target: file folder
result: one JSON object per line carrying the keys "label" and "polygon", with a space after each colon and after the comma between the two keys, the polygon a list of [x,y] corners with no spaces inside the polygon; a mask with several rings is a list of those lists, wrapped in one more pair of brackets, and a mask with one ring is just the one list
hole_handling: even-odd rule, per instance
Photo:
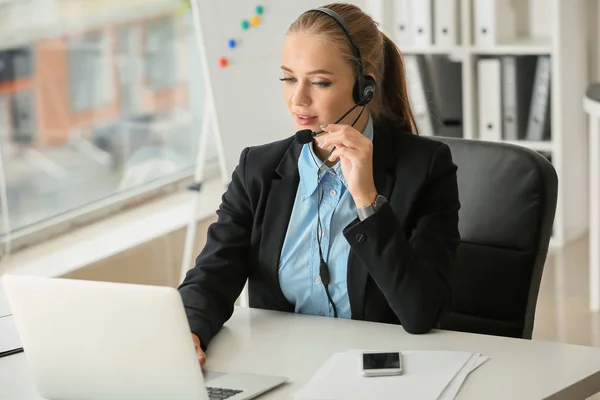
{"label": "file folder", "polygon": [[440,120],[440,126],[437,133],[439,136],[454,137],[463,137],[463,118],[462,71],[463,63],[458,61],[454,61],[447,55],[431,55],[427,56],[433,91],[433,104]]}
{"label": "file folder", "polygon": [[411,106],[420,134],[426,136],[434,136],[437,132],[439,123],[436,121],[437,113],[433,112],[435,108],[433,97],[432,83],[426,61],[424,55],[405,55],[405,63],[407,78],[407,84]]}
{"label": "file folder", "polygon": [[459,23],[460,9],[459,4],[461,0],[434,0],[433,16],[435,44],[442,47],[449,47],[454,46],[460,43],[460,21]]}
{"label": "file folder", "polygon": [[412,36],[411,9],[410,10],[411,0],[393,0],[393,11],[394,37],[397,44],[401,46],[413,45]]}
{"label": "file folder", "polygon": [[529,115],[536,64],[537,60],[536,56],[524,55],[526,56],[504,56],[501,58],[502,70],[502,90],[503,124],[503,137],[507,140],[522,140],[526,138],[526,134]]}
{"label": "file folder", "polygon": [[549,140],[551,136],[551,119],[550,114],[551,96],[551,60],[550,56],[538,56],[533,87],[533,91],[531,101],[531,106],[527,130],[527,139],[533,141],[538,141]]}
{"label": "file folder", "polygon": [[501,98],[501,71],[500,60],[495,58],[481,59],[478,61],[477,68],[478,75],[477,80],[478,125],[479,139],[488,141],[500,141],[502,137],[502,122],[501,115],[502,111]]}
{"label": "file folder", "polygon": [[365,13],[371,16],[375,22],[379,24],[379,29],[387,35],[392,37],[393,27],[393,19],[391,7],[392,5],[390,0],[366,0],[364,9]]}
{"label": "file folder", "polygon": [[413,44],[416,46],[431,46],[433,43],[433,23],[432,0],[412,0],[410,5],[412,20]]}
{"label": "file folder", "polygon": [[509,42],[514,40],[516,36],[516,17],[510,0],[474,0],[473,5],[475,33],[475,45],[485,47],[492,46]]}

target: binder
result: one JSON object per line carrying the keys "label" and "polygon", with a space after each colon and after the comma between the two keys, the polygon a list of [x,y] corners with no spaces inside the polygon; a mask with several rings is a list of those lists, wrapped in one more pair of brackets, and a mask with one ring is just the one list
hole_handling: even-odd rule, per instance
{"label": "binder", "polygon": [[460,43],[460,24],[459,20],[460,10],[459,4],[460,0],[434,0],[433,11],[434,34],[436,45],[444,47],[454,46]]}
{"label": "binder", "polygon": [[405,62],[410,103],[420,134],[424,136],[434,136],[439,130],[439,120],[437,116],[433,95],[432,84],[425,57],[421,55],[405,55]]}
{"label": "binder", "polygon": [[475,45],[485,47],[492,46],[508,42],[516,38],[516,17],[510,0],[474,0],[473,5],[475,33]]}
{"label": "binder", "polygon": [[413,45],[412,36],[411,9],[410,10],[411,0],[393,0],[393,15],[394,37],[397,44],[401,46]]}
{"label": "binder", "polygon": [[503,137],[507,140],[520,140],[525,139],[527,129],[535,71],[537,60],[537,56],[503,56],[501,59],[502,75],[502,103],[503,125]]}
{"label": "binder", "polygon": [[392,5],[390,0],[366,0],[364,9],[365,13],[371,16],[375,22],[379,24],[379,29],[388,36],[392,35],[393,27],[392,14],[391,7]]}
{"label": "binder", "polygon": [[549,140],[551,136],[551,120],[550,116],[551,94],[551,57],[546,55],[544,56],[538,56],[535,73],[534,83],[527,129],[527,139],[533,141],[538,141]]}
{"label": "binder", "polygon": [[463,63],[459,61],[454,61],[447,55],[432,55],[427,57],[429,62],[428,64],[433,88],[433,104],[440,120],[440,126],[437,134],[440,136],[453,137],[463,137],[463,118],[462,69]]}
{"label": "binder", "polygon": [[412,0],[410,5],[412,20],[413,45],[417,46],[431,46],[433,43],[433,25],[432,0]]}
{"label": "binder", "polygon": [[502,137],[501,100],[501,71],[500,60],[495,58],[488,59],[480,59],[477,64],[477,70],[478,74],[477,81],[478,105],[478,123],[479,139],[489,141],[500,141]]}

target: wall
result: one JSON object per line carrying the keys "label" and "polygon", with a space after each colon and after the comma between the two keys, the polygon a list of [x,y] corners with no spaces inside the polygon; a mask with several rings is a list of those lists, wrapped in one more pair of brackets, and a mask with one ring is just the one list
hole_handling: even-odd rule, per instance
{"label": "wall", "polygon": [[589,69],[590,73],[589,78],[590,81],[600,81],[600,30],[598,26],[600,23],[600,0],[588,0],[588,19],[587,23],[588,29],[588,39],[589,61]]}

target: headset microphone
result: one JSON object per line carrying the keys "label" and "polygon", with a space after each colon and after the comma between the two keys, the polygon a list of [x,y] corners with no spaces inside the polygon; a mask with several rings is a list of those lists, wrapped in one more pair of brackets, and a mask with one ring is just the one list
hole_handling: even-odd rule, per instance
{"label": "headset microphone", "polygon": [[[312,142],[314,137],[325,132],[323,130],[315,132],[310,129],[304,129],[299,131],[295,135],[296,141],[301,144],[306,144]],[[347,111],[342,117],[337,120],[334,124],[337,124],[351,112],[359,106],[364,105],[369,101],[372,96],[372,91],[368,100],[362,100]]]}

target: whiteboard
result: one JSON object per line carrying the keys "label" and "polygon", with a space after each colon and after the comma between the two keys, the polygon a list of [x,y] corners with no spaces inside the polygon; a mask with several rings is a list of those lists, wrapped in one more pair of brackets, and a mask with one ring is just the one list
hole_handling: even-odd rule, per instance
{"label": "whiteboard", "polygon": [[[208,91],[214,100],[217,128],[224,150],[227,174],[231,175],[238,163],[240,154],[245,147],[258,145],[286,138],[295,134],[296,128],[292,117],[287,110],[283,96],[281,77],[281,52],[286,32],[291,23],[306,10],[322,6],[328,3],[315,0],[268,0],[255,2],[246,0],[198,0],[195,10],[199,10],[195,16],[200,28],[200,56],[204,57]],[[241,22],[255,16],[257,5],[262,5],[264,10],[257,25],[244,30]],[[218,62],[222,56],[228,58],[228,65],[223,69]],[[227,43],[233,38],[237,44],[232,50]],[[361,7],[364,1],[350,1]]]}

